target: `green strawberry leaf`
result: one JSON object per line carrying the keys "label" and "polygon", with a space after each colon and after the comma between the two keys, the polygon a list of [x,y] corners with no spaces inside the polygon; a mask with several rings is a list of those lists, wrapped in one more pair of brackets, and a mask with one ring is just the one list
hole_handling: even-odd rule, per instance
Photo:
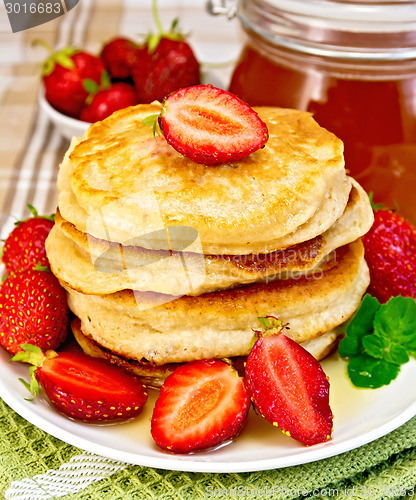
{"label": "green strawberry leaf", "polygon": [[371,190],[368,194],[371,206],[375,212],[375,210],[377,210],[381,209],[385,206],[381,203],[375,203],[374,200],[374,194]]}
{"label": "green strawberry leaf", "polygon": [[[50,215],[40,215],[34,206],[30,204],[26,205],[31,213],[31,217],[36,218],[45,219],[54,222],[55,217],[54,213]],[[29,219],[25,219],[21,220],[16,220],[14,223],[15,226],[18,226],[24,222],[28,220]]]}
{"label": "green strawberry leaf", "polygon": [[397,297],[392,297],[377,313],[374,320],[374,330],[375,334],[390,341],[400,345],[407,351],[412,351],[416,350],[416,301],[412,298],[399,296]]}
{"label": "green strawberry leaf", "polygon": [[159,126],[158,117],[161,115],[157,114],[153,114],[146,117],[142,120],[142,124],[146,126],[152,127],[153,135],[153,136],[156,141],[156,135],[161,135],[161,131]]}
{"label": "green strawberry leaf", "polygon": [[381,307],[381,305],[377,299],[366,293],[360,307],[346,329],[346,337],[340,342],[339,353],[341,357],[348,357],[356,355],[363,352],[362,339],[364,336],[373,334],[373,324],[376,313]]}
{"label": "green strawberry leaf", "polygon": [[278,318],[271,316],[268,316],[264,317],[258,317],[258,320],[262,327],[266,330],[272,329],[274,328],[281,329],[282,327],[282,323]]}
{"label": "green strawberry leaf", "polygon": [[42,351],[38,346],[30,344],[20,344],[22,351],[17,352],[9,361],[18,361],[32,364],[36,367],[40,366],[45,358],[45,357]]}
{"label": "green strawberry leaf", "polygon": [[161,39],[161,35],[159,34],[149,34],[148,38],[147,39],[147,45],[149,54],[153,54],[153,53],[156,49]]}
{"label": "green strawberry leaf", "polygon": [[263,330],[260,334],[262,336],[267,336],[276,335],[280,333],[284,327],[282,321],[277,318],[273,316],[267,316],[265,317],[258,317],[258,320]]}
{"label": "green strawberry leaf", "polygon": [[99,88],[99,85],[93,80],[89,78],[87,78],[83,80],[83,85],[84,89],[88,92],[89,95],[94,95],[98,92]]}
{"label": "green strawberry leaf", "polygon": [[112,84],[111,78],[109,72],[104,70],[101,75],[100,88],[100,90],[105,90],[110,88]]}
{"label": "green strawberry leaf", "polygon": [[400,371],[400,366],[388,362],[383,359],[376,359],[364,353],[350,359],[348,366],[348,374],[353,384],[358,387],[365,388],[378,388],[388,384],[397,377]]}
{"label": "green strawberry leaf", "polygon": [[75,68],[75,64],[73,60],[71,59],[71,55],[66,51],[62,51],[58,53],[57,53],[55,57],[55,62],[63,67],[67,69],[72,70]]}

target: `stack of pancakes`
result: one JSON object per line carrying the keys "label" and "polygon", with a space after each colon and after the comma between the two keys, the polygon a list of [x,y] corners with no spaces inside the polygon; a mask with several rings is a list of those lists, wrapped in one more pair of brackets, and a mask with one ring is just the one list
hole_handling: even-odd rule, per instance
{"label": "stack of pancakes", "polygon": [[82,138],[74,139],[61,165],[58,179],[59,201],[55,225],[47,240],[46,247],[52,270],[68,293],[69,305],[77,319],[72,324],[75,337],[85,351],[95,356],[105,357],[157,385],[180,363],[202,358],[235,358],[247,355],[252,345],[253,331],[259,328],[258,317],[272,315],[287,324],[285,333],[306,347],[319,359],[326,355],[335,341],[337,328],[355,312],[369,283],[369,275],[360,238],[372,226],[373,214],[367,195],[357,183],[347,176],[344,166],[342,141],[318,125],[307,112],[262,106],[256,110],[269,129],[269,140],[264,148],[239,161],[210,167],[194,163],[177,152],[142,122],[145,117],[160,112],[160,104],[154,103],[125,109],[91,126]]}

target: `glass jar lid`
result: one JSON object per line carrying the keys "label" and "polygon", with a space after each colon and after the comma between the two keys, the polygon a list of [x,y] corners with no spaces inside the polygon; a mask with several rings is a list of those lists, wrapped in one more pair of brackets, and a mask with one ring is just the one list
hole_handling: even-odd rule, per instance
{"label": "glass jar lid", "polygon": [[207,0],[207,9],[213,14],[223,14],[229,17],[237,17],[246,31],[255,34],[273,45],[319,56],[366,61],[395,61],[416,59],[416,2],[400,0],[392,1],[383,1],[363,0],[359,1],[327,0]]}

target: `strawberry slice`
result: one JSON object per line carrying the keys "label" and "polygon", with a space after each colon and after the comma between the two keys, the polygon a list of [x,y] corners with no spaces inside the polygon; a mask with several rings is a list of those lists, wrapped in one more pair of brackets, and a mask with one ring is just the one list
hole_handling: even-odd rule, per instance
{"label": "strawberry slice", "polygon": [[270,423],[281,428],[284,433],[308,446],[327,441],[331,436],[333,416],[329,404],[329,382],[318,361],[301,346],[283,334],[274,334],[268,337],[260,337],[254,345],[247,359],[245,376],[249,393],[255,407]]}
{"label": "strawberry slice", "polygon": [[222,361],[216,360],[198,360],[180,366],[166,379],[154,407],[151,424],[151,434],[157,445],[166,450],[178,453],[183,453],[210,448],[234,437],[240,432],[247,416],[250,404],[249,398],[244,381],[231,366]]}
{"label": "strawberry slice", "polygon": [[263,147],[268,139],[268,128],[253,109],[233,94],[209,85],[197,85],[178,90],[165,99],[162,112],[158,119],[159,125],[167,142],[180,153],[197,163],[211,165],[236,161]]}
{"label": "strawberry slice", "polygon": [[30,385],[22,381],[35,397],[39,392],[39,383],[43,388],[48,398],[57,409],[72,418],[90,422],[118,420],[125,420],[137,416],[147,400],[146,388],[133,376],[116,366],[110,364],[102,359],[94,358],[78,351],[72,351],[57,353],[53,351],[47,351],[44,355],[38,346],[28,344],[21,346],[23,350],[13,357],[11,361],[20,361],[32,363],[36,368],[32,369],[32,377]]}

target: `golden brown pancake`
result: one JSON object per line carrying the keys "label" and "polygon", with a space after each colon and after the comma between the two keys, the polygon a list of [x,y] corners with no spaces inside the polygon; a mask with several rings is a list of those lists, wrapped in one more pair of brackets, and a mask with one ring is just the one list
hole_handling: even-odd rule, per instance
{"label": "golden brown pancake", "polygon": [[343,323],[356,310],[369,283],[369,276],[361,240],[357,241],[332,252],[329,258],[309,274],[293,279],[254,284],[234,289],[193,296],[174,297],[150,292],[135,292],[127,290],[108,295],[84,295],[67,287],[69,306],[81,322],[82,332],[106,349],[127,359],[133,359],[143,364],[159,365],[189,361],[194,359],[231,357],[247,355],[252,345],[253,329],[258,328],[258,316],[274,315],[289,326],[285,333],[299,343],[318,337]]}
{"label": "golden brown pancake", "polygon": [[267,107],[256,108],[260,116],[267,124],[269,131],[269,140],[264,148],[239,161],[211,167],[197,164],[178,153],[161,137],[154,140],[151,127],[143,126],[142,119],[161,110],[158,104],[134,106],[115,113],[107,119],[92,125],[81,139],[74,141],[61,166],[58,185],[60,190],[59,205],[62,216],[80,231],[104,240],[122,243],[149,233],[156,235],[146,248],[161,249],[157,234],[162,226],[193,227],[198,233],[201,246],[200,253],[215,255],[229,254],[234,255],[267,253],[309,240],[329,229],[345,210],[351,186],[344,169],[342,142],[331,133],[319,126],[309,114],[301,111]]}
{"label": "golden brown pancake", "polygon": [[[268,254],[205,256],[188,252],[180,253],[167,250],[148,250],[143,248],[113,243],[98,239],[77,230],[74,225],[64,220],[58,210],[55,219],[56,224],[47,242],[48,255],[54,273],[63,282],[75,290],[88,294],[108,294],[128,288],[143,291],[151,291],[176,295],[186,294],[195,295],[243,285],[254,282],[285,278],[309,271],[316,266],[329,253],[338,247],[353,241],[367,232],[373,222],[373,214],[367,195],[356,182],[352,181],[353,185],[347,206],[341,218],[325,233],[308,241]],[[185,273],[184,262],[187,268]]]}
{"label": "golden brown pancake", "polygon": [[[91,338],[84,335],[81,329],[81,321],[77,318],[71,322],[71,328],[75,339],[84,352],[91,356],[105,359],[111,363],[117,365],[138,377],[142,383],[155,387],[160,387],[163,383],[166,377],[183,363],[173,363],[162,365],[143,364],[133,359],[127,359],[106,349],[101,346]],[[342,329],[336,329],[313,339],[300,344],[318,360],[322,359],[329,355],[336,347],[342,335]],[[234,366],[244,373],[244,362],[247,357],[230,358]]]}

